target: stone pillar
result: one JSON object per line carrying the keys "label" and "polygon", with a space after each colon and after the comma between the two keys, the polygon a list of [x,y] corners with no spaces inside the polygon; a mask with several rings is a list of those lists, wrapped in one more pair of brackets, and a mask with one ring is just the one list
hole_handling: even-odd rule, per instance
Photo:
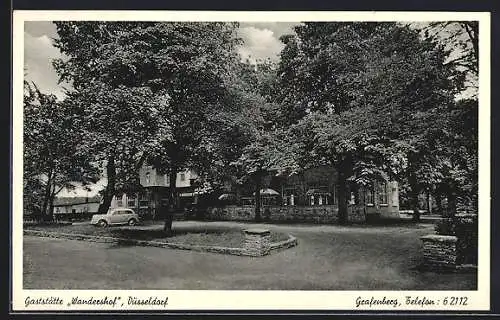
{"label": "stone pillar", "polygon": [[243,250],[244,248],[244,254],[250,256],[263,256],[269,254],[270,250],[271,238],[270,231],[266,229],[247,229],[243,231],[245,235],[244,245]]}
{"label": "stone pillar", "polygon": [[456,267],[457,257],[457,245],[456,247],[457,238],[456,236],[434,235],[429,235],[421,237],[423,244],[423,249],[424,265],[432,267]]}

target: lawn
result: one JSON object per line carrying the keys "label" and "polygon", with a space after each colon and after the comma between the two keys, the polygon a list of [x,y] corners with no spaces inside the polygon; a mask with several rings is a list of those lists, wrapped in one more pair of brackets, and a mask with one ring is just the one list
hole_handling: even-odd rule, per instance
{"label": "lawn", "polygon": [[[199,225],[181,226],[174,229],[172,235],[167,235],[160,224],[147,225],[130,227],[128,226],[117,226],[102,228],[85,223],[86,224],[62,225],[43,225],[26,227],[26,229],[61,233],[91,235],[102,236],[108,236],[120,238],[153,241],[160,241],[196,245],[220,246],[229,247],[242,247],[244,242],[244,235],[241,228],[228,227],[211,225]],[[280,232],[271,232],[271,241],[276,242],[288,239],[288,235]]]}
{"label": "lawn", "polygon": [[[259,227],[266,227],[276,232],[292,234],[298,238],[299,245],[264,257],[254,258],[149,247],[138,247],[24,236],[24,288],[31,289],[131,289],[252,290],[476,290],[478,276],[474,273],[444,273],[419,271],[417,267],[421,262],[420,242],[419,237],[433,232],[433,224],[419,224],[388,226],[334,226],[272,225],[260,224]],[[235,228],[239,230],[256,225],[226,222],[174,222],[174,229],[206,229]]]}

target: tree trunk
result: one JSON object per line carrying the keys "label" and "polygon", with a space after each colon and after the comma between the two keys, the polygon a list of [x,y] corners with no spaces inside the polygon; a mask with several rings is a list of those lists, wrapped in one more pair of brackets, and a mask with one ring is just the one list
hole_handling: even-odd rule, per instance
{"label": "tree trunk", "polygon": [[409,193],[410,201],[410,206],[413,210],[413,218],[412,220],[416,222],[420,221],[420,217],[419,206],[418,196],[420,191],[417,181],[415,163],[417,163],[417,154],[413,153],[408,153],[408,164],[409,162],[408,171],[408,181],[410,189]]}
{"label": "tree trunk", "polygon": [[[54,202],[55,196],[58,192],[55,191],[56,187],[57,186],[53,185],[51,193],[49,198],[48,209],[49,207],[48,217],[51,221],[53,219],[54,207]],[[58,190],[60,191],[62,188]]]}
{"label": "tree trunk", "polygon": [[415,175],[411,172],[409,177],[410,193],[410,202],[411,206],[413,209],[413,221],[417,222],[420,221],[420,214],[418,204],[419,204],[418,197],[419,193],[418,186],[417,184]]}
{"label": "tree trunk", "polygon": [[114,153],[110,153],[106,166],[107,182],[107,186],[104,195],[103,203],[99,206],[99,210],[98,210],[100,214],[106,214],[108,211],[111,204],[112,199],[115,194],[116,176],[115,158]]}
{"label": "tree trunk", "polygon": [[44,192],[44,198],[42,206],[41,217],[44,221],[48,213],[47,211],[51,193],[52,187],[53,173],[53,169],[51,168],[48,173],[47,176],[47,180]]}
{"label": "tree trunk", "polygon": [[440,192],[435,194],[436,201],[438,213],[441,215],[443,215],[442,198],[442,196]]}
{"label": "tree trunk", "polygon": [[431,192],[429,191],[427,191],[427,202],[428,210],[428,214],[432,214],[432,205]]}
{"label": "tree trunk", "polygon": [[447,216],[451,218],[455,217],[456,212],[457,208],[457,197],[455,192],[453,191],[455,190],[450,190],[447,196],[448,201],[447,202]]}
{"label": "tree trunk", "polygon": [[173,234],[172,233],[172,227],[174,215],[178,208],[177,197],[176,192],[177,192],[176,188],[177,168],[175,165],[172,165],[170,169],[169,176],[169,195],[168,208],[166,211],[165,223],[164,226],[163,231],[169,235]]}
{"label": "tree trunk", "polygon": [[348,173],[348,166],[349,164],[347,159],[340,162],[337,167],[338,175],[338,220],[339,224],[344,225],[348,223],[348,203],[347,205],[348,195],[347,181]]}
{"label": "tree trunk", "polygon": [[262,177],[261,172],[257,172],[255,176],[255,221],[259,223],[262,219],[261,218],[261,197],[260,193],[262,181]]}

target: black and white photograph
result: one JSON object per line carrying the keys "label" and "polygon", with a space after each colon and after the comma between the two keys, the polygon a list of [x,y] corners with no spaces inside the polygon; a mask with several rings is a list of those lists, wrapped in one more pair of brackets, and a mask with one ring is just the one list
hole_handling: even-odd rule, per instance
{"label": "black and white photograph", "polygon": [[489,180],[489,13],[401,13],[386,14],[296,13],[290,14],[248,12],[232,13],[140,12],[104,13],[14,11],[14,90],[13,123],[14,137],[12,233],[13,241],[13,307],[25,311],[76,310],[311,309],[326,310],[489,310],[490,235]]}

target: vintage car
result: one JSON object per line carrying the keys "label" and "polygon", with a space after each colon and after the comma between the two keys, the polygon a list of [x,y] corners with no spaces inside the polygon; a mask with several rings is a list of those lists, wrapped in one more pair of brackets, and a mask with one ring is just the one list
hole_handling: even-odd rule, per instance
{"label": "vintage car", "polygon": [[139,221],[139,216],[132,209],[126,208],[115,208],[110,210],[105,214],[99,214],[93,215],[90,223],[97,226],[101,227],[105,227],[109,225],[128,225],[132,226],[136,225]]}

